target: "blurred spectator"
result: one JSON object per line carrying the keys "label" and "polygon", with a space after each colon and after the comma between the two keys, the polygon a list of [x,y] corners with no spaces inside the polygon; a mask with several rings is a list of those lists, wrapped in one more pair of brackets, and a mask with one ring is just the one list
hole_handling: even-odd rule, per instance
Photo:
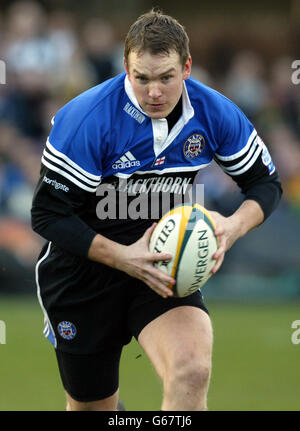
{"label": "blurred spectator", "polygon": [[25,136],[32,138],[38,143],[40,143],[44,136],[44,131],[41,122],[40,106],[44,103],[49,94],[47,90],[47,80],[45,76],[41,74],[28,71],[25,71],[17,76],[14,88],[9,88],[7,92],[6,98],[2,101],[0,115],[2,119],[16,128],[21,133]]}
{"label": "blurred spectator", "polygon": [[106,21],[96,18],[90,19],[92,20],[87,21],[82,30],[82,48],[85,53],[85,57],[95,74],[94,83],[96,85],[113,76],[115,72],[114,67],[114,58],[115,44],[113,27]]}
{"label": "blurred spectator", "polygon": [[[77,37],[76,32],[76,20],[74,16],[69,12],[61,11],[57,10],[49,14],[48,23],[48,37],[51,44],[55,48],[56,54],[58,61],[58,71],[68,68],[72,61],[72,58],[78,47]],[[55,81],[58,77],[59,73],[57,73],[50,78]]]}
{"label": "blurred spectator", "polygon": [[50,74],[55,68],[58,63],[58,56],[54,46],[49,39],[47,32],[47,17],[45,11],[38,3],[30,1],[21,1],[12,4],[7,14],[7,25],[5,57],[10,70],[16,72],[17,74],[34,70],[40,73]]}
{"label": "blurred spectator", "polygon": [[79,38],[79,31],[77,27],[77,23],[75,17],[69,12],[58,10],[49,14],[49,39],[55,48],[58,59],[58,64],[50,79],[51,87],[51,92],[49,99],[55,99],[63,105],[64,103],[90,87],[94,84],[95,74],[91,69],[88,63],[84,49],[81,48]]}
{"label": "blurred spectator", "polygon": [[215,84],[214,83],[211,76],[209,72],[198,64],[194,62],[193,61],[192,67],[191,76],[204,84],[208,86],[212,86]]}
{"label": "blurred spectator", "polygon": [[273,103],[278,111],[278,115],[281,117],[282,121],[292,128],[293,132],[297,134],[300,141],[300,90],[299,86],[293,84],[291,79],[292,71],[291,67],[293,59],[287,56],[283,57],[279,57],[273,64],[270,75],[270,90]]}
{"label": "blurred spectator", "polygon": [[7,31],[3,51],[3,57],[6,61],[9,78],[6,98],[2,103],[0,115],[8,122],[13,125],[24,135],[32,138],[38,143],[42,143],[47,132],[44,128],[43,113],[42,107],[46,104],[47,100],[55,95],[63,96],[62,104],[86,89],[92,84],[92,75],[82,58],[74,28],[74,21],[71,15],[63,12],[54,12],[48,16],[39,4],[31,1],[21,1],[12,4],[7,13]]}
{"label": "blurred spectator", "polygon": [[46,14],[40,5],[31,1],[21,1],[12,4],[7,12],[6,35],[2,48],[3,54],[2,54],[7,66],[7,74],[9,75],[6,99],[2,104],[1,117],[7,122],[13,125],[25,136],[33,138],[39,142],[43,137],[43,131],[40,120],[40,113],[39,108],[49,94],[49,86],[50,78],[58,64],[57,51],[47,36],[46,26],[47,20]]}
{"label": "blurred spectator", "polygon": [[40,161],[40,155],[38,151],[34,151],[34,147],[12,127],[1,122],[0,127],[0,292],[32,291],[34,284],[34,273],[33,268],[43,241],[31,230],[30,221],[30,210],[33,191],[37,180]]}
{"label": "blurred spectator", "polygon": [[272,143],[272,149],[274,160],[280,173],[284,194],[284,198],[287,202],[292,210],[295,210],[300,216],[300,140],[296,138],[294,131],[286,125],[278,123],[280,124],[274,126],[269,132],[267,136],[268,141]]}
{"label": "blurred spectator", "polygon": [[268,91],[267,85],[263,78],[264,70],[261,60],[257,54],[247,51],[242,51],[235,56],[232,64],[228,72],[224,90],[227,96],[233,100],[245,113],[251,121],[255,123],[258,116],[261,112],[265,104]]}
{"label": "blurred spectator", "polygon": [[0,133],[1,137],[0,142],[0,179],[0,214],[9,215],[15,218],[29,222],[30,220],[30,203],[32,196],[33,189],[37,181],[39,172],[40,156],[39,151],[35,150],[30,141],[18,134],[17,130],[3,123],[0,126]]}

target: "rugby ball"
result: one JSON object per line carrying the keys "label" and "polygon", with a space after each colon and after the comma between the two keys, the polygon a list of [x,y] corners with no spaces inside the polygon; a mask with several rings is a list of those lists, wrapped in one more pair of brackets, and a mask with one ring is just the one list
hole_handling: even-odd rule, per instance
{"label": "rugby ball", "polygon": [[185,297],[190,295],[202,287],[211,276],[211,270],[216,261],[212,258],[218,246],[217,239],[214,234],[215,224],[212,218],[206,209],[198,204],[184,204],[176,207],[167,213],[160,219],[151,236],[149,247],[150,251],[159,253],[164,252],[170,253],[173,258],[169,261],[160,261],[154,264],[156,267],[173,277],[176,281],[175,286],[169,285],[175,297]]}

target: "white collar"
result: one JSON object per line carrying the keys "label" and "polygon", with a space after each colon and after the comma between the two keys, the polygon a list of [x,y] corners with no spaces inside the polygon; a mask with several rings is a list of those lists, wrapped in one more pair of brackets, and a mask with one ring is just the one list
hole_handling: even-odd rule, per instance
{"label": "white collar", "polygon": [[[183,104],[182,115],[184,123],[185,125],[194,115],[194,110],[191,104],[186,86],[185,81],[183,81],[183,87],[182,98]],[[131,84],[127,74],[126,73],[124,87],[125,85],[125,91],[127,95],[135,107],[141,111],[144,115],[148,116],[148,115],[140,106],[138,102],[134,93],[133,88]]]}

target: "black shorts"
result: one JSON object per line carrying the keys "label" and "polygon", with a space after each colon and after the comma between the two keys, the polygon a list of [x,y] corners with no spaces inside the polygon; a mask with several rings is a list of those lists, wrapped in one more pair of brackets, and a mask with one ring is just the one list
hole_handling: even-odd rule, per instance
{"label": "black shorts", "polygon": [[[45,315],[45,326],[44,335],[52,342],[60,358],[59,362],[62,379],[67,390],[74,398],[80,401],[94,396],[96,389],[91,387],[83,397],[76,391],[72,389],[72,377],[66,377],[67,373],[72,375],[72,367],[69,361],[77,356],[85,359],[98,357],[97,363],[97,369],[93,369],[92,376],[97,370],[98,374],[115,375],[123,346],[129,343],[133,335],[137,339],[140,332],[147,324],[163,313],[175,307],[183,305],[190,305],[200,308],[208,313],[203,301],[202,295],[199,291],[185,298],[163,298],[153,291],[141,281],[131,277],[125,273],[86,259],[68,254],[50,244],[45,245],[41,253],[36,270],[39,300]],[[111,371],[104,367],[105,357],[110,357]],[[101,398],[111,395],[113,387],[103,392]],[[87,384],[87,378],[82,371],[82,380]],[[115,377],[113,386],[117,388],[118,379]],[[91,378],[90,386],[95,386],[95,379]],[[62,359],[65,351],[68,361]]]}

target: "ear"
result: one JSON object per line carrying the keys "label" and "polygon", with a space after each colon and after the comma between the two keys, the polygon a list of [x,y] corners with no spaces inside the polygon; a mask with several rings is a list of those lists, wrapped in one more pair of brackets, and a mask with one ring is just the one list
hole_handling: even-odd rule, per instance
{"label": "ear", "polygon": [[129,70],[128,65],[124,56],[124,67],[127,75],[129,75]]}
{"label": "ear", "polygon": [[186,63],[184,67],[183,74],[183,79],[185,80],[189,78],[191,74],[192,60],[191,56],[189,56]]}

